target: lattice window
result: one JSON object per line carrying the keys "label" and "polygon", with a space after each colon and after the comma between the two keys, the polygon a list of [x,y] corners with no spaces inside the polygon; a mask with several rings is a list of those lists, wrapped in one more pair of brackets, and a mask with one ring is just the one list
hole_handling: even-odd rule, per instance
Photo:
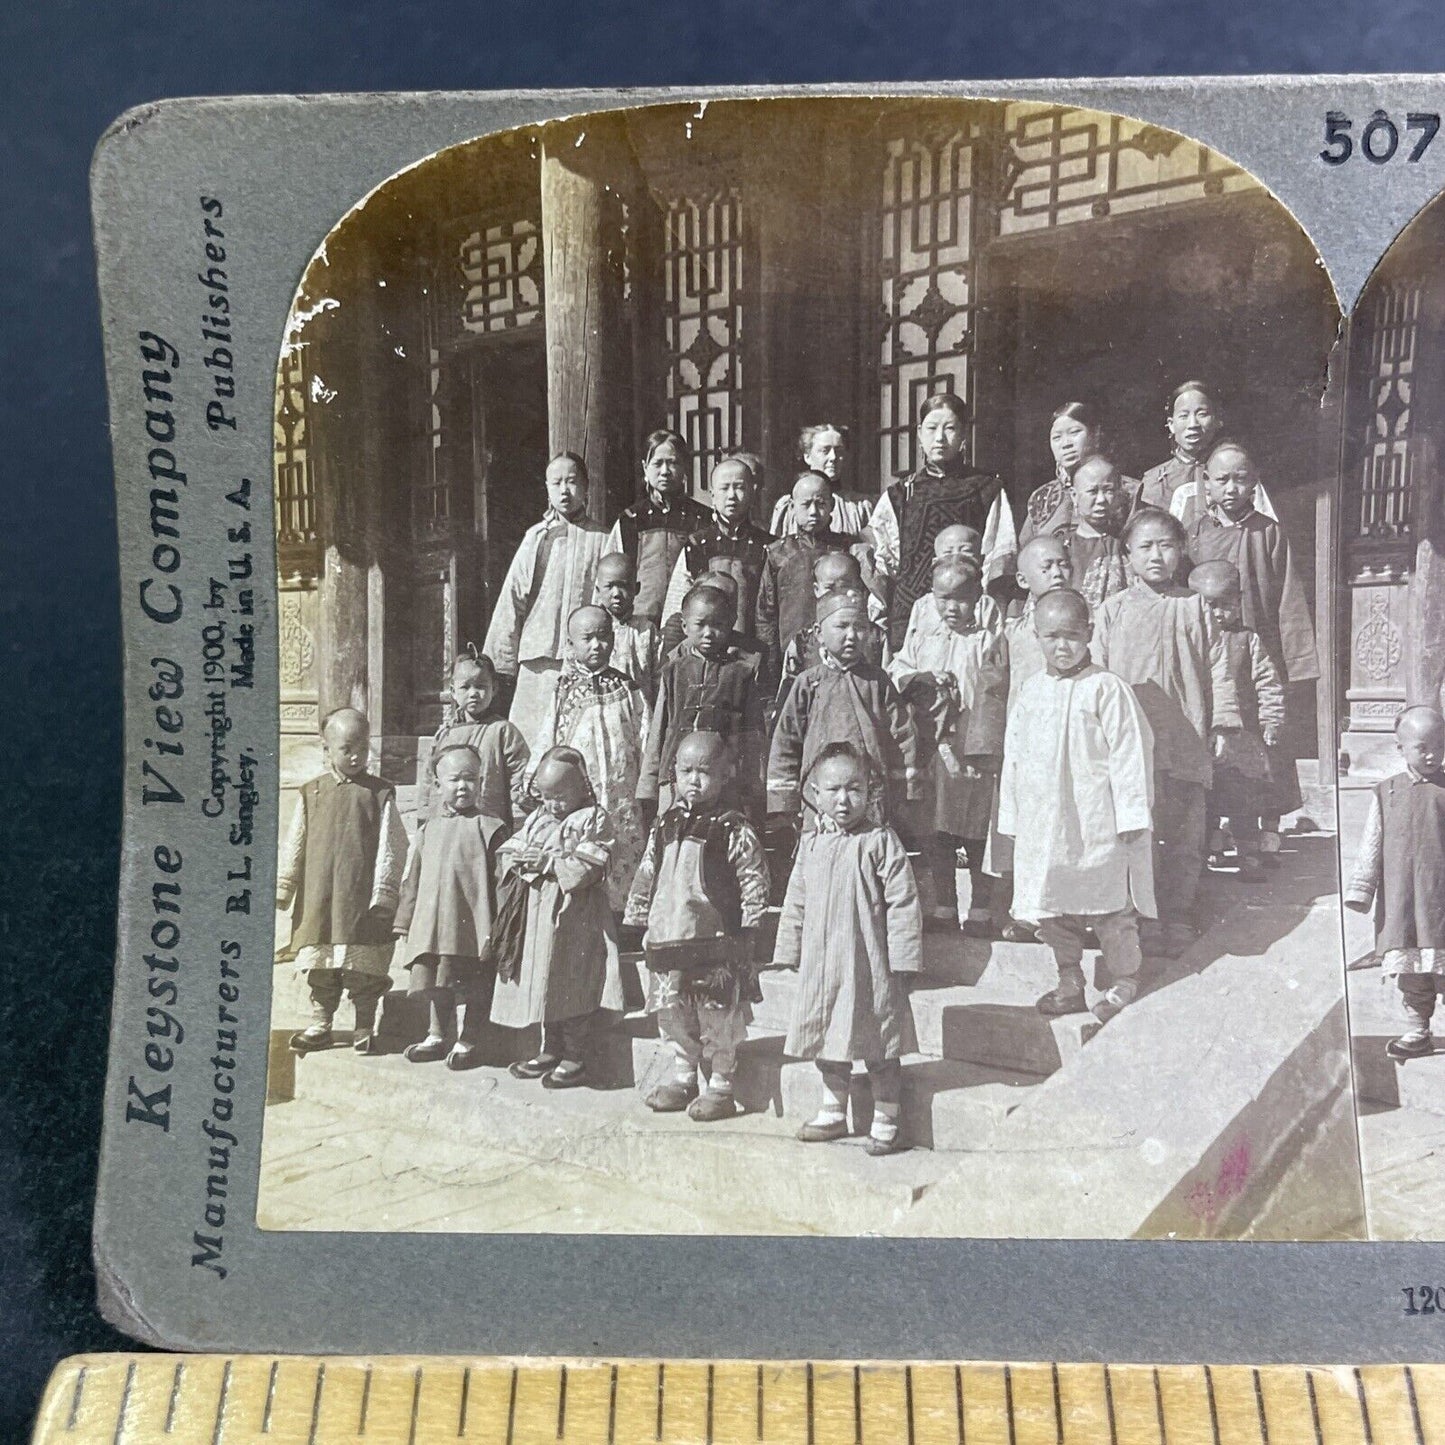
{"label": "lattice window", "polygon": [[694,459],[693,489],[700,492],[714,462],[743,444],[744,409],[741,353],[744,279],[741,209],[737,194],[729,189],[701,199],[681,197],[669,202],[664,219],[663,289],[669,425],[686,437]]}
{"label": "lattice window", "polygon": [[277,540],[282,545],[310,545],[317,541],[316,502],[313,465],[309,449],[307,378],[300,348],[284,351],[278,369],[273,427],[275,500]]}
{"label": "lattice window", "polygon": [[1420,335],[1421,288],[1414,285],[1383,287],[1370,316],[1371,330],[1369,412],[1365,425],[1364,454],[1360,475],[1359,536],[1372,539],[1408,540],[1413,516],[1418,442],[1412,410]]}
{"label": "lattice window", "polygon": [[1252,178],[1207,147],[1156,127],[1096,111],[1013,103],[1006,111],[1005,139],[1013,154],[999,225],[1003,236],[1257,187]]}
{"label": "lattice window", "polygon": [[885,477],[907,476],[917,467],[915,421],[924,395],[947,389],[972,403],[975,292],[973,270],[974,183],[976,131],[967,126],[940,137],[896,139],[887,146],[882,185],[880,276],[885,325],[880,352],[881,409],[879,436],[881,470]]}
{"label": "lattice window", "polygon": [[494,334],[535,324],[543,319],[543,260],[539,216],[526,216],[511,221],[484,225],[468,234],[461,242],[460,261],[465,283],[462,305],[462,327],[475,334]]}

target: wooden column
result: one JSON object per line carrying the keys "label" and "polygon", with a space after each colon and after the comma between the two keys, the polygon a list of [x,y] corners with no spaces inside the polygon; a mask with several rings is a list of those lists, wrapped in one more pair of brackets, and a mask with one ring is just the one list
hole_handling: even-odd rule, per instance
{"label": "wooden column", "polygon": [[850,428],[853,451],[842,477],[846,490],[874,492],[872,460],[858,454],[868,418],[854,416],[860,357],[861,218],[868,213],[860,187],[870,174],[865,166],[860,177],[851,132],[840,130],[837,110],[825,116],[814,102],[798,102],[785,121],[776,118],[767,139],[745,149],[750,162],[741,185],[745,232],[751,231],[757,273],[748,287],[749,308],[744,317],[745,373],[752,380],[746,400],[754,417],[748,442],[764,459],[769,495],[756,512],[765,520],[776,497],[789,488],[798,467],[797,440],[802,427],[828,420]]}
{"label": "wooden column", "polygon": [[632,365],[621,335],[621,231],[612,180],[622,176],[614,130],[606,121],[591,121],[547,131],[541,163],[541,198],[550,448],[553,454],[570,449],[583,457],[591,478],[588,511],[597,521],[606,518],[608,490],[617,490],[614,406],[609,376]]}
{"label": "wooden column", "polygon": [[1350,325],[1348,317],[1342,320],[1328,369],[1328,380],[1320,411],[1319,482],[1316,495],[1314,576],[1316,645],[1320,675],[1316,688],[1316,726],[1320,783],[1336,777],[1341,746],[1340,657],[1337,626],[1345,566],[1342,538],[1339,533],[1339,499],[1343,486],[1346,451],[1346,386],[1350,371]]}

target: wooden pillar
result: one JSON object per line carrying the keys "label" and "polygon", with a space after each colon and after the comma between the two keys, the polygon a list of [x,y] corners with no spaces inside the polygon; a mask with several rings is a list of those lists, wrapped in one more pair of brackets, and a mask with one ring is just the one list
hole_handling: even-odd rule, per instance
{"label": "wooden pillar", "polygon": [[569,450],[583,456],[591,481],[587,510],[597,521],[606,518],[608,490],[616,490],[615,419],[610,377],[616,369],[630,366],[621,337],[621,255],[623,242],[612,180],[622,177],[614,128],[605,121],[591,121],[547,131],[541,163],[541,198],[550,450],[554,453]]}
{"label": "wooden pillar", "polygon": [[1350,326],[1348,316],[1342,320],[1328,368],[1328,380],[1320,411],[1319,482],[1316,495],[1314,580],[1316,645],[1320,675],[1316,688],[1316,726],[1320,783],[1336,776],[1341,748],[1340,669],[1338,618],[1344,573],[1343,540],[1339,531],[1339,510],[1347,448],[1345,391],[1350,371]]}
{"label": "wooden pillar", "polygon": [[871,458],[857,454],[867,419],[853,416],[863,340],[859,335],[862,244],[859,229],[867,209],[859,186],[871,173],[859,175],[852,133],[840,129],[837,110],[824,114],[813,102],[800,102],[784,122],[775,117],[766,136],[744,150],[750,161],[741,185],[745,236],[750,230],[757,273],[747,289],[748,309],[744,316],[745,376],[751,377],[744,406],[756,417],[748,442],[764,459],[769,497],[755,510],[765,520],[776,497],[789,488],[798,467],[797,440],[802,427],[827,420],[850,428],[853,451],[842,476],[845,489],[872,494],[875,487]]}
{"label": "wooden pillar", "polygon": [[1419,439],[1416,463],[1416,543],[1413,574],[1410,581],[1407,608],[1406,705],[1441,706],[1441,688],[1445,680],[1445,513],[1432,440],[1427,434]]}

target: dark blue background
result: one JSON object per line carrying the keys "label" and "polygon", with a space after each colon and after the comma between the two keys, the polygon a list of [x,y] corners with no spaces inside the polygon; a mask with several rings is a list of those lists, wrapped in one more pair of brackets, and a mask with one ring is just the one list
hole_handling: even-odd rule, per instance
{"label": "dark blue background", "polygon": [[1035,76],[1445,69],[1445,9],[1435,0],[1259,3],[1242,15],[1239,0],[1081,5],[1075,0],[946,0],[925,7],[881,0],[683,0],[679,3],[418,4],[415,0],[88,5],[71,0],[9,5],[0,24],[0,145],[6,263],[0,270],[5,511],[0,528],[0,838],[0,1089],[0,1437],[22,1439],[47,1371],[64,1353],[126,1346],[94,1313],[88,1233],[110,992],[119,800],[119,637],[110,468],[87,199],[89,153],[103,128],[125,107],[164,96],[226,93]]}

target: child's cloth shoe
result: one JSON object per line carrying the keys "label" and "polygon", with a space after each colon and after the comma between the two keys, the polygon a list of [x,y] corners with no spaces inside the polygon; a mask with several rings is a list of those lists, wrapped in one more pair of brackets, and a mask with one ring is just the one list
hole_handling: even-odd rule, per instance
{"label": "child's cloth shoe", "polygon": [[648,1107],[656,1113],[674,1113],[686,1111],[692,1102],[698,1098],[698,1090],[695,1082],[690,1085],[674,1080],[658,1085],[647,1097],[645,1101]]}
{"label": "child's cloth shoe", "polygon": [[1087,1004],[1084,992],[1054,988],[1035,1001],[1035,1008],[1046,1017],[1059,1017],[1087,1011]]}
{"label": "child's cloth shoe", "polygon": [[569,1065],[564,1063],[556,1066],[542,1078],[542,1088],[552,1090],[564,1090],[583,1086],[587,1081],[586,1064],[580,1063]]}
{"label": "child's cloth shoe", "polygon": [[294,1051],[302,1054],[331,1048],[333,1041],[333,1035],[330,1026],[313,1025],[292,1035],[289,1041],[289,1047]]}
{"label": "child's cloth shoe", "polygon": [[877,1157],[905,1152],[909,1147],[896,1129],[890,1138],[871,1133],[866,1140],[865,1147],[867,1154]]}
{"label": "child's cloth shoe", "polygon": [[804,1143],[831,1142],[845,1138],[849,1132],[846,1119],[840,1119],[824,1122],[810,1121],[799,1128],[796,1135],[797,1139]]}
{"label": "child's cloth shoe", "polygon": [[1029,943],[1037,941],[1037,935],[1034,929],[1010,916],[1000,931],[1000,938],[1004,941],[1014,943]]}
{"label": "child's cloth shoe", "polygon": [[407,1061],[420,1064],[440,1060],[447,1056],[449,1049],[446,1039],[429,1035],[424,1039],[407,1047],[402,1054]]}
{"label": "child's cloth shoe", "polygon": [[719,1093],[708,1090],[691,1101],[685,1109],[690,1119],[701,1122],[712,1122],[735,1117],[739,1112],[738,1107],[732,1095]]}
{"label": "child's cloth shoe", "polygon": [[1386,1046],[1387,1055],[1394,1060],[1401,1061],[1428,1056],[1434,1052],[1433,1040],[1429,1034],[1410,1033],[1389,1041]]}
{"label": "child's cloth shoe", "polygon": [[453,1071],[465,1071],[476,1067],[481,1063],[480,1052],[475,1045],[458,1042],[451,1048],[446,1057],[446,1067]]}
{"label": "child's cloth shoe", "polygon": [[1132,978],[1124,978],[1115,982],[1095,1003],[1091,1011],[1101,1023],[1106,1023],[1116,1016],[1134,1000],[1137,995],[1137,982]]}
{"label": "child's cloth shoe", "polygon": [[561,1060],[555,1056],[540,1055],[528,1060],[512,1062],[508,1067],[508,1072],[515,1078],[529,1080],[539,1079],[550,1073]]}

